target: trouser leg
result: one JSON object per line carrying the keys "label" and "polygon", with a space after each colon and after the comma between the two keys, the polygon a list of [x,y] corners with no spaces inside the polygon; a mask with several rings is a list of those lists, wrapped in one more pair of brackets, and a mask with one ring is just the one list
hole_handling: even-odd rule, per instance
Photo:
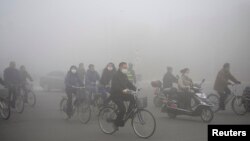
{"label": "trouser leg", "polygon": [[67,104],[67,108],[66,112],[67,110],[67,114],[70,118],[71,117],[73,112],[71,111],[73,111],[72,100],[72,92],[71,91],[67,91],[67,98],[68,96]]}
{"label": "trouser leg", "polygon": [[127,94],[129,95],[125,95],[124,97],[125,101],[129,101],[129,106],[127,111],[129,112],[127,113],[130,113],[134,107],[135,105],[135,100],[133,95]]}
{"label": "trouser leg", "polygon": [[115,121],[115,124],[118,126],[124,126],[124,121],[123,120],[126,110],[126,108],[123,102],[123,100],[117,99],[112,100],[114,101],[114,102],[117,106],[119,111],[117,115],[117,117]]}

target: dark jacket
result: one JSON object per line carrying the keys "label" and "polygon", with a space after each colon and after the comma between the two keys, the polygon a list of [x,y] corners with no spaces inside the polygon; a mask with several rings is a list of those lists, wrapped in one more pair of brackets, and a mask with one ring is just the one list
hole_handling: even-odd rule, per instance
{"label": "dark jacket", "polygon": [[82,80],[80,81],[84,82],[85,74],[85,69],[83,68],[78,68],[77,71],[78,77]]}
{"label": "dark jacket", "polygon": [[125,89],[136,90],[136,88],[128,79],[127,75],[122,73],[119,69],[115,74],[112,79],[111,94],[111,95],[113,98],[117,98],[121,97],[123,93],[122,91]]}
{"label": "dark jacket", "polygon": [[83,86],[83,83],[78,76],[77,73],[74,74],[69,71],[67,74],[66,78],[65,79],[65,83],[66,89],[69,88],[71,88],[73,86]]}
{"label": "dark jacket", "polygon": [[30,75],[27,71],[20,71],[22,70],[19,71],[20,81],[22,83],[26,83],[27,81],[28,78],[30,81],[33,81],[32,77]]}
{"label": "dark jacket", "polygon": [[172,73],[167,72],[164,76],[163,79],[163,88],[169,88],[173,87],[173,83],[177,83],[178,80],[177,79]]}
{"label": "dark jacket", "polygon": [[13,85],[20,84],[20,78],[19,71],[15,68],[11,68],[9,67],[5,69],[4,72],[4,78],[5,84],[10,85],[12,85],[15,84]]}
{"label": "dark jacket", "polygon": [[111,81],[116,72],[115,70],[109,71],[108,69],[104,69],[100,80],[100,84],[102,84],[104,86],[109,85],[109,84]]}
{"label": "dark jacket", "polygon": [[222,71],[221,69],[217,75],[214,86],[214,90],[215,90],[219,92],[224,92],[225,89],[229,83],[229,80],[235,82],[233,83],[237,83],[238,81],[230,72],[226,72],[223,68]]}
{"label": "dark jacket", "polygon": [[0,84],[4,86],[5,84],[2,78],[0,78]]}
{"label": "dark jacket", "polygon": [[96,83],[98,80],[99,82],[100,77],[98,73],[99,72],[93,71],[88,70],[86,74],[85,83],[87,85],[97,84]]}

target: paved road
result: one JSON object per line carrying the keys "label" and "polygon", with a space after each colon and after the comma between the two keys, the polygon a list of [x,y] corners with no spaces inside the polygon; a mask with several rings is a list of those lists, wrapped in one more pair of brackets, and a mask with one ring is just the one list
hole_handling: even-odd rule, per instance
{"label": "paved road", "polygon": [[[12,112],[12,116],[8,121],[0,120],[0,140],[3,141],[69,141],[78,141],[82,140],[87,141],[113,141],[144,140],[140,139],[134,134],[130,124],[128,124],[118,132],[113,135],[105,135],[100,131],[98,126],[96,117],[92,118],[88,124],[81,124],[77,119],[73,119],[69,121],[64,120],[62,115],[59,110],[59,102],[64,93],[56,92],[51,92],[47,93],[43,92],[37,92],[37,103],[36,108],[26,107],[23,114],[13,113]],[[202,123],[199,117],[193,117],[181,116],[176,119],[169,119],[166,114],[161,114],[159,110],[153,107],[152,103],[149,103],[148,109],[153,112],[156,118],[157,122],[157,129],[154,136],[147,140],[158,141],[203,141],[207,140],[207,124]],[[237,116],[230,110],[216,114],[214,119],[211,124],[250,124],[250,114],[243,116]],[[150,97],[148,101],[152,101],[152,97]],[[146,95],[151,93],[150,90]]]}

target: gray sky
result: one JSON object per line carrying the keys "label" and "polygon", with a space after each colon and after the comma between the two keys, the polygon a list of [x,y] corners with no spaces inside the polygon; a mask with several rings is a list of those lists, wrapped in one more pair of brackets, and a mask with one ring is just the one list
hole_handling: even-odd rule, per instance
{"label": "gray sky", "polygon": [[15,60],[18,65],[25,64],[30,71],[36,74],[43,74],[53,70],[67,70],[71,64],[78,64],[84,61],[85,67],[90,63],[95,64],[98,70],[102,69],[110,61],[117,63],[121,61],[134,62],[138,73],[142,73],[146,78],[151,79],[159,78],[164,74],[167,65],[173,66],[177,74],[181,68],[188,67],[191,69],[191,74],[195,80],[205,78],[210,80],[214,79],[217,72],[226,61],[232,63],[232,71],[237,77],[243,81],[250,81],[250,41],[250,1],[246,0],[145,0],[39,0],[0,0],[0,71],[1,73],[11,60]]}

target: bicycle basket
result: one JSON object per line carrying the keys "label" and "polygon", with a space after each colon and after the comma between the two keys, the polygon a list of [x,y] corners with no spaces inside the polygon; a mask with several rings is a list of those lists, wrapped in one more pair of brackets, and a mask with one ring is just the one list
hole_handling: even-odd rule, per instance
{"label": "bicycle basket", "polygon": [[144,98],[138,98],[136,102],[138,108],[146,108],[147,106],[147,97],[142,97]]}

